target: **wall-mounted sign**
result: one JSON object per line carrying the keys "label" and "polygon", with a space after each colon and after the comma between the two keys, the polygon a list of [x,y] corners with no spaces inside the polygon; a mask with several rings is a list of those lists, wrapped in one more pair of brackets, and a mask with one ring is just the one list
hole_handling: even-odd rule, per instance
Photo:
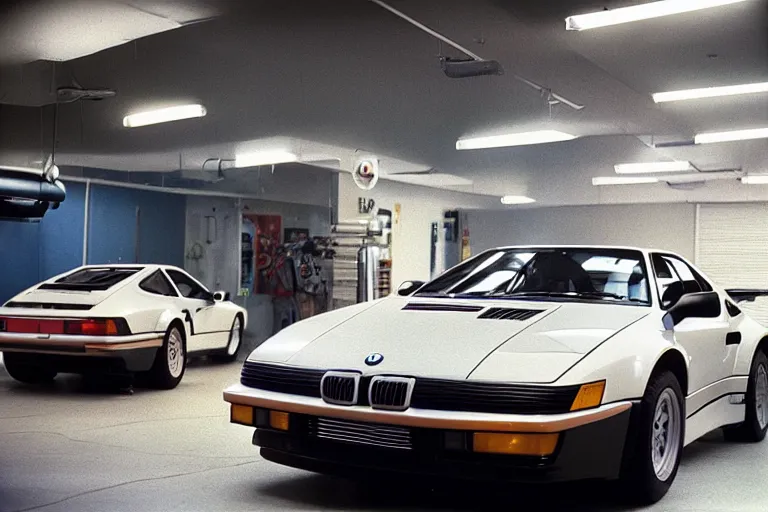
{"label": "wall-mounted sign", "polygon": [[373,198],[358,197],[358,213],[363,214],[369,214],[373,212],[375,208],[375,202]]}

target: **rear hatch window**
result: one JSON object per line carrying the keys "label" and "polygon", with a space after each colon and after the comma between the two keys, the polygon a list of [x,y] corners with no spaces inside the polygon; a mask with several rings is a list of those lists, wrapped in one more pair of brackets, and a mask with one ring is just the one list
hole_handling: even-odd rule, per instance
{"label": "rear hatch window", "polygon": [[124,267],[118,268],[102,267],[97,268],[92,268],[82,269],[59,279],[51,283],[45,283],[38,287],[44,290],[98,291],[104,291],[142,270],[142,268]]}

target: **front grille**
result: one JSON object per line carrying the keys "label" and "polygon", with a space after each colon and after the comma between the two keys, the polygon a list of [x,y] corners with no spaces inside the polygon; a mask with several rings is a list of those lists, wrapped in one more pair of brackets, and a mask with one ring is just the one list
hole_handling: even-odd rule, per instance
{"label": "front grille", "polygon": [[369,386],[368,394],[370,406],[376,409],[403,410],[408,408],[410,404],[410,397],[414,382],[413,378],[389,377],[381,377],[377,376],[372,379]]}
{"label": "front grille", "polygon": [[580,386],[564,386],[556,387],[550,386],[443,380],[439,379],[417,379],[411,396],[411,407],[425,409],[510,414],[555,414],[569,412]]}
{"label": "front grille", "polygon": [[533,310],[510,308],[490,308],[477,318],[483,319],[510,320],[525,321],[537,315],[543,311],[534,309]]}
{"label": "front grille", "polygon": [[268,364],[246,361],[243,366],[241,374],[241,384],[254,388],[284,393],[314,397],[320,397],[320,383],[325,371],[319,370]]}
{"label": "front grille", "polygon": [[325,418],[311,418],[309,422],[309,434],[320,439],[352,444],[404,450],[413,450],[413,439],[411,430],[403,427],[349,421],[345,420]]}
{"label": "front grille", "polygon": [[360,374],[345,372],[331,372],[326,373],[323,377],[321,383],[321,396],[323,400],[329,403],[340,405],[354,405],[357,403]]}

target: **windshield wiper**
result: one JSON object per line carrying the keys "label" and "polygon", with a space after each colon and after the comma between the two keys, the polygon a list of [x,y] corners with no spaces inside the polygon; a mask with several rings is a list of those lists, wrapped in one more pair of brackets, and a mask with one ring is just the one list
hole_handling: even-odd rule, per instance
{"label": "windshield wiper", "polygon": [[575,298],[582,297],[611,298],[622,301],[641,302],[646,302],[646,300],[626,297],[621,295],[608,292],[594,291],[578,292],[574,291],[570,292],[530,291],[526,292],[518,292],[506,293],[505,296],[537,296],[560,297]]}

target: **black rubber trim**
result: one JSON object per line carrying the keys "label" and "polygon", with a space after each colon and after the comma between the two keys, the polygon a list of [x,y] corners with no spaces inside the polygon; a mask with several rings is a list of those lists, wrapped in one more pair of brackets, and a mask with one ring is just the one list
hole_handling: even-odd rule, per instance
{"label": "black rubber trim", "polygon": [[63,310],[84,311],[92,309],[94,305],[80,304],[50,303],[36,302],[25,302],[13,301],[6,304],[4,307],[13,308],[42,309]]}
{"label": "black rubber trim", "polygon": [[484,309],[482,308],[484,307],[478,306],[451,304],[420,303],[419,303],[409,303],[401,310],[412,311],[434,311],[457,312],[478,312]]}

